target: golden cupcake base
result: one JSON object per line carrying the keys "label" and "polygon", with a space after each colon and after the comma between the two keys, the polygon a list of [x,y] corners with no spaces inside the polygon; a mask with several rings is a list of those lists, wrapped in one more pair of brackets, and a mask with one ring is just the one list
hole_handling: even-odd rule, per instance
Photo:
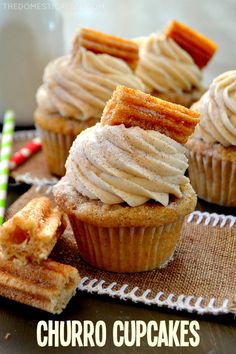
{"label": "golden cupcake base", "polygon": [[224,147],[219,144],[210,144],[204,143],[202,140],[192,139],[187,144],[189,151],[189,176],[192,185],[199,197],[205,201],[223,206],[236,207],[236,147]]}
{"label": "golden cupcake base", "polygon": [[54,194],[56,202],[68,216],[76,239],[80,256],[86,261],[94,267],[113,272],[139,272],[164,267],[172,257],[176,247],[177,242],[179,238],[183,221],[185,216],[194,210],[196,203],[196,195],[189,183],[182,188],[183,196],[181,199],[173,198],[167,207],[151,201],[137,207],[130,207],[126,204],[106,205],[97,200],[91,200],[78,193],[68,182],[65,176],[54,188]]}
{"label": "golden cupcake base", "polygon": [[83,259],[88,263],[97,268],[114,272],[138,272],[150,270],[163,267],[172,258],[180,233],[183,222],[183,217],[173,223],[154,227],[129,227],[111,228],[101,227],[82,222],[73,215],[69,215],[69,219],[76,239],[79,252]]}
{"label": "golden cupcake base", "polygon": [[42,147],[45,158],[49,172],[55,175],[59,176],[63,176],[65,173],[65,163],[69,153],[70,148],[73,142],[79,133],[85,129],[93,125],[97,122],[97,118],[92,118],[84,122],[81,122],[75,119],[67,117],[63,117],[59,115],[49,115],[44,113],[39,110],[36,110],[34,115],[35,121],[36,126],[42,141]]}
{"label": "golden cupcake base", "polygon": [[38,127],[37,129],[41,138],[44,156],[47,164],[48,169],[53,175],[62,176],[65,174],[65,163],[69,153],[70,148],[76,136],[65,135],[44,130]]}

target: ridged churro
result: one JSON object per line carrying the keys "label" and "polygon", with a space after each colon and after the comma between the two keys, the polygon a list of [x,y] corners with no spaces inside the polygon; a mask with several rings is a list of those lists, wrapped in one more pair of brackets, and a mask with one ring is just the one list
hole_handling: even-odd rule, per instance
{"label": "ridged churro", "polygon": [[57,207],[53,208],[49,199],[45,197],[38,198],[35,198],[31,201],[22,209],[18,212],[10,219],[4,223],[0,230],[0,246],[5,259],[17,259],[23,263],[30,261],[37,262],[47,258],[55,245],[58,239],[65,229],[65,222],[62,213]]}
{"label": "ridged churro", "polygon": [[77,52],[79,47],[82,46],[88,50],[98,54],[108,54],[115,57],[122,59],[133,69],[135,68],[138,61],[139,54],[138,45],[132,41],[111,35],[96,31],[92,29],[88,28],[83,28],[79,30],[78,34],[75,38],[73,45],[73,55]]}
{"label": "ridged churro", "polygon": [[23,266],[15,261],[7,261],[0,257],[0,295],[27,305],[29,305],[54,314],[59,314],[66,306],[71,298],[75,293],[80,277],[76,268],[50,260],[43,261],[39,264],[28,263]]}
{"label": "ridged churro", "polygon": [[180,45],[183,49],[189,53],[195,62],[199,67],[199,68],[203,68],[207,64],[214,54],[217,49],[217,44],[208,38],[204,36],[196,31],[181,23],[174,20],[169,23],[163,34],[168,38],[171,38]]}
{"label": "ridged churro", "polygon": [[144,93],[138,90],[131,89],[123,86],[118,86],[105,107],[103,113],[101,120],[101,124],[118,125],[123,123],[126,127],[137,126],[147,130],[156,130],[172,138],[178,142],[184,144],[187,142],[188,138],[194,131],[196,125],[199,121],[199,113],[179,105],[174,104]]}

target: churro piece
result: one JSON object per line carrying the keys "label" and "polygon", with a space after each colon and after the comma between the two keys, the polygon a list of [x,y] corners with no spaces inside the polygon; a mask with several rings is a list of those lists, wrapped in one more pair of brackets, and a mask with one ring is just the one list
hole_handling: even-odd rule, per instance
{"label": "churro piece", "polygon": [[19,302],[25,304],[29,305],[54,314],[59,314],[67,305],[73,295],[75,294],[78,283],[80,279],[79,274],[76,268],[50,260],[43,261],[39,264],[33,264],[29,263],[19,266],[19,263],[14,261],[7,261],[0,257],[0,295]]}
{"label": "churro piece", "polygon": [[108,54],[115,57],[122,59],[134,70],[138,61],[139,55],[138,45],[134,42],[130,40],[125,39],[111,35],[96,31],[92,29],[88,28],[83,28],[79,30],[79,31],[73,42],[73,54],[75,55],[77,52],[79,47],[82,46],[87,49],[97,54]]}
{"label": "churro piece", "polygon": [[35,198],[28,203],[25,207],[18,212],[10,219],[4,223],[0,230],[0,245],[5,259],[15,259],[15,258],[24,263],[28,261],[38,262],[41,260],[46,259],[55,245],[58,239],[65,229],[65,222],[62,213],[58,208],[59,207],[52,208],[51,201],[45,197],[41,197],[39,198]]}
{"label": "churro piece", "polygon": [[171,38],[180,45],[183,49],[189,53],[195,62],[199,67],[199,68],[203,68],[207,64],[214,54],[217,49],[217,44],[208,38],[190,28],[183,24],[174,20],[169,23],[169,24],[165,30],[164,33],[167,38]]}
{"label": "churro piece", "polygon": [[124,124],[126,127],[137,126],[147,130],[156,130],[183,144],[187,142],[188,138],[194,131],[196,125],[199,121],[199,113],[179,105],[174,104],[157,98],[143,92],[122,86],[118,86],[113,93],[112,97],[105,106],[101,120],[101,124],[116,125]]}

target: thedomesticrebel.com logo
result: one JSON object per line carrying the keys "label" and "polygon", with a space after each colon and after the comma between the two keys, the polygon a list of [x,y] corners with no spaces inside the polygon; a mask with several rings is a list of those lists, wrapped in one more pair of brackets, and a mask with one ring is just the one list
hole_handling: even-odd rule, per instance
{"label": "thedomesticrebel.com logo", "polygon": [[75,11],[84,8],[89,8],[95,10],[103,9],[104,7],[104,3],[99,0],[80,0],[79,2],[76,0],[71,0],[70,2],[66,1],[61,2],[59,3],[48,1],[28,1],[24,2],[16,1],[17,2],[11,1],[13,2],[4,1],[0,3],[0,9],[7,10],[15,11],[26,10],[71,10]]}
{"label": "thedomesticrebel.com logo", "polygon": [[[115,347],[140,347],[145,341],[149,347],[197,347],[200,342],[200,326],[198,321],[181,320],[159,321],[159,322],[152,320],[148,322],[141,320],[124,321],[118,320],[113,323],[111,334],[113,343]],[[38,346],[43,347],[95,347],[105,347],[108,336],[106,323],[101,320],[94,323],[89,320],[81,321],[77,320],[59,321],[38,321],[36,334]]]}

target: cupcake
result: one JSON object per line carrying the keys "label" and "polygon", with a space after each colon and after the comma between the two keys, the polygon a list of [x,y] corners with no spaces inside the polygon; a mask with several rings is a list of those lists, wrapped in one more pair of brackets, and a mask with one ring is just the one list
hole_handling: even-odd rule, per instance
{"label": "cupcake", "polygon": [[189,182],[188,178],[184,176],[187,166],[186,148],[183,146],[198,121],[198,114],[184,107],[164,101],[139,91],[120,86],[116,90],[104,110],[101,122],[81,133],[73,143],[66,165],[66,174],[53,189],[55,199],[60,208],[68,215],[77,243],[79,252],[82,258],[94,267],[115,272],[139,272],[164,267],[172,257],[178,240],[185,215],[193,211],[196,204],[196,196]]}
{"label": "cupcake", "polygon": [[78,134],[83,130],[95,124],[100,118],[106,102],[111,96],[116,86],[122,84],[132,88],[143,90],[145,89],[144,85],[139,78],[134,75],[133,70],[135,68],[138,58],[138,46],[131,41],[105,34],[89,29],[81,29],[75,38],[73,48],[71,54],[63,57],[58,58],[52,62],[46,67],[43,79],[43,84],[38,90],[36,97],[38,106],[35,112],[35,119],[36,125],[42,139],[44,153],[49,171],[53,174],[60,176],[64,175],[65,171],[65,162],[71,145]]}
{"label": "cupcake", "polygon": [[193,107],[200,112],[200,122],[193,136],[189,140],[187,144],[189,151],[189,177],[194,188],[200,198],[215,204],[234,207],[236,206],[236,71],[228,71],[214,79],[209,88],[209,89]]}
{"label": "cupcake", "polygon": [[203,75],[202,70],[210,60],[217,48],[215,43],[184,25],[176,21],[172,21],[162,35],[158,35],[154,33],[149,36],[136,40],[140,47],[140,59],[136,69],[136,74],[145,84],[149,93],[162,99],[190,107],[192,103],[198,100],[204,92],[204,88],[202,82]]}

